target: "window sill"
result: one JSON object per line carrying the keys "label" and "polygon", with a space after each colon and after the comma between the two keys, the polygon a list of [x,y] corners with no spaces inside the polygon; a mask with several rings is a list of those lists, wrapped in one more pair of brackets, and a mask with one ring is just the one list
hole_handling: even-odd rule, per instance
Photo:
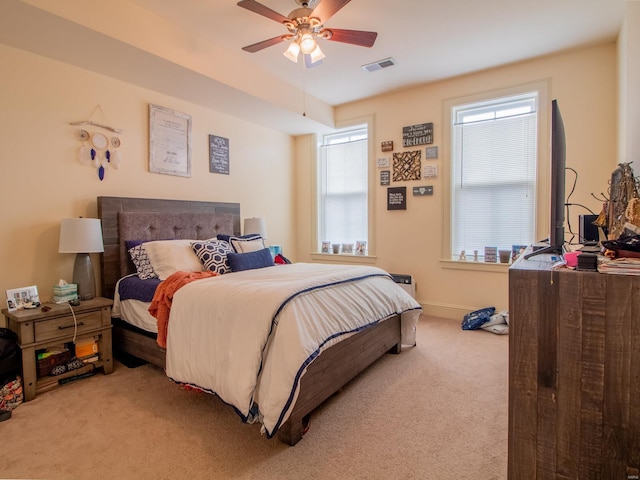
{"label": "window sill", "polygon": [[370,264],[374,264],[377,257],[368,255],[339,254],[311,253],[311,259],[316,262],[335,263]]}
{"label": "window sill", "polygon": [[469,261],[443,260],[440,260],[441,267],[447,269],[465,270],[480,271],[501,273],[502,272],[507,272],[512,263],[496,263]]}

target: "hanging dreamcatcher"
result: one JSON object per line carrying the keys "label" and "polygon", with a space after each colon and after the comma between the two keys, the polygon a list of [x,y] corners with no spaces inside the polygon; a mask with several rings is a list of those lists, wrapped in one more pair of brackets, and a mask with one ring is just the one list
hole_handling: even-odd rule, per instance
{"label": "hanging dreamcatcher", "polygon": [[[119,136],[109,136],[99,131],[90,132],[84,129],[78,129],[76,132],[76,138],[82,142],[78,150],[78,158],[80,163],[93,166],[97,171],[100,180],[104,179],[105,172],[108,167],[115,169],[119,169],[120,159],[120,155],[118,149],[121,144]],[[69,123],[72,125],[89,125],[115,133],[120,133],[123,131],[106,125],[97,123],[91,120],[84,121]],[[96,109],[102,110],[99,105]]]}

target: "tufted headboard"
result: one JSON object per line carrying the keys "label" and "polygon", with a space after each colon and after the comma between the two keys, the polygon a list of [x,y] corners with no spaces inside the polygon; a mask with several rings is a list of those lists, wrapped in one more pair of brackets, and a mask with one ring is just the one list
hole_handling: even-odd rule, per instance
{"label": "tufted headboard", "polygon": [[120,197],[98,197],[98,214],[102,224],[104,247],[104,252],[101,256],[101,286],[102,296],[113,298],[116,283],[119,278],[135,271],[125,245],[126,240],[136,240],[205,239],[214,237],[219,233],[240,235],[240,207],[238,203],[151,199]]}

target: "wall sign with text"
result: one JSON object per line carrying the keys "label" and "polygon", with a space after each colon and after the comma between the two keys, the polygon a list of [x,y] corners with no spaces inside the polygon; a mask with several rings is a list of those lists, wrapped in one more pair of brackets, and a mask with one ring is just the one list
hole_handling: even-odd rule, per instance
{"label": "wall sign with text", "polygon": [[406,210],[406,187],[391,187],[387,189],[387,210]]}
{"label": "wall sign with text", "polygon": [[229,138],[220,137],[215,135],[209,135],[209,167],[210,173],[229,174]]}
{"label": "wall sign with text", "polygon": [[420,145],[431,144],[433,143],[433,123],[425,123],[421,124],[403,127],[403,147],[411,147]]}

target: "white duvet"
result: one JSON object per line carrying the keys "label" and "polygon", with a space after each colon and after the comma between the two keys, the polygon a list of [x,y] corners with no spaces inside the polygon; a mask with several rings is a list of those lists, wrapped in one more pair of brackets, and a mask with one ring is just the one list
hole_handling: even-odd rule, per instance
{"label": "white duvet", "polygon": [[175,381],[192,385],[216,394],[224,401],[234,406],[246,421],[262,420],[264,432],[271,438],[288,417],[297,395],[300,377],[306,369],[306,362],[324,349],[358,330],[402,312],[402,344],[415,346],[415,329],[420,310],[420,305],[382,270],[375,267],[296,263],[233,273],[192,282],[178,290],[174,296],[168,327],[166,374]]}

